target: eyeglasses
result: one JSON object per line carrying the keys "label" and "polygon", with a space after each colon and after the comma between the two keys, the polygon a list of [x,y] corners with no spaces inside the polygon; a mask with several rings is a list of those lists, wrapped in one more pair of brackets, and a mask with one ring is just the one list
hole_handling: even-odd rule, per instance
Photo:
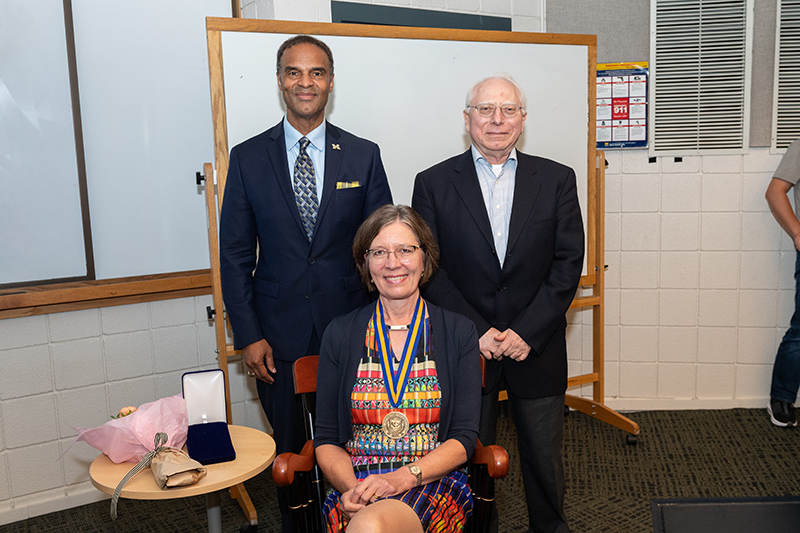
{"label": "eyeglasses", "polygon": [[397,260],[403,263],[408,263],[414,254],[421,247],[413,245],[404,245],[399,248],[392,251],[381,248],[371,249],[366,250],[366,254],[373,264],[380,265],[385,263],[388,259],[390,254],[394,254]]}
{"label": "eyeglasses", "polygon": [[521,110],[524,114],[524,108],[514,104],[505,104],[498,106],[486,103],[482,103],[474,106],[467,106],[467,108],[475,108],[480,116],[485,117],[490,117],[494,115],[496,109],[499,107],[503,116],[510,118],[514,118]]}

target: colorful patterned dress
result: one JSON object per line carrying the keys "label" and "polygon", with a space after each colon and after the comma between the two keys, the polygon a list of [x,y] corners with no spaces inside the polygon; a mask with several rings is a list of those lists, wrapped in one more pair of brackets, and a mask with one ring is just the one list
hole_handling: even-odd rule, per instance
{"label": "colorful patterned dress", "polygon": [[[391,409],[385,385],[372,320],[367,329],[364,354],[358,367],[356,380],[351,395],[351,405],[353,436],[346,446],[354,467],[356,478],[360,481],[371,474],[391,472],[425,455],[439,445],[438,436],[441,396],[434,357],[434,349],[428,319],[421,337],[400,409]],[[418,514],[425,532],[448,532],[461,531],[472,511],[472,499],[465,472],[457,470],[440,479],[391,497],[403,501],[413,508]],[[331,489],[325,502],[323,512],[327,519],[329,532],[345,532],[347,524],[339,509],[340,492]],[[392,410],[402,411],[409,420],[409,429],[403,438],[394,439],[382,433],[382,421],[385,415]]]}

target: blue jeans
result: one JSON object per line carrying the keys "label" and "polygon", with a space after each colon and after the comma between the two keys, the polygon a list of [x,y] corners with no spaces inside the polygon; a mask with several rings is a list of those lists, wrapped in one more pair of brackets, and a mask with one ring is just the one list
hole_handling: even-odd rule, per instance
{"label": "blue jeans", "polygon": [[800,385],[800,252],[796,252],[795,281],[796,286],[795,295],[795,309],[788,329],[784,336],[778,349],[773,369],[771,389],[771,397],[776,400],[794,404]]}

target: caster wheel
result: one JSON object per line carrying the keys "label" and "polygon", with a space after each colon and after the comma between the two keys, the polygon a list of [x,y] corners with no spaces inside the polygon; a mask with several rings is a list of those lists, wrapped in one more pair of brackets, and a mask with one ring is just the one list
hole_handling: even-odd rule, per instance
{"label": "caster wheel", "polygon": [[246,521],[240,525],[240,533],[257,533],[258,529],[258,525],[251,525],[249,521]]}
{"label": "caster wheel", "polygon": [[638,436],[633,434],[626,434],[625,440],[627,445],[635,446],[638,442]]}
{"label": "caster wheel", "polygon": [[564,407],[564,416],[567,417],[570,413],[570,409],[566,404]]}

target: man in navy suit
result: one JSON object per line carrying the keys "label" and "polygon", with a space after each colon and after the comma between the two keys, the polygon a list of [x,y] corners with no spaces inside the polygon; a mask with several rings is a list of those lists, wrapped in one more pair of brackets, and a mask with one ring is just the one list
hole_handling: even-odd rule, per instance
{"label": "man in navy suit", "polygon": [[234,334],[234,346],[242,351],[249,375],[256,378],[259,398],[274,431],[277,453],[300,450],[305,440],[302,405],[293,390],[292,363],[303,355],[318,354],[320,339],[330,320],[370,301],[356,270],[351,249],[356,229],[377,208],[393,201],[377,144],[355,136],[325,121],[325,107],[333,87],[333,56],[327,45],[319,40],[302,34],[284,42],[277,53],[277,81],[286,105],[286,115],[278,125],[232,148],[220,222],[220,260],[223,297]]}
{"label": "man in navy suit", "polygon": [[564,399],[567,384],[566,313],[577,289],[583,267],[584,235],[574,170],[553,161],[520,153],[514,148],[526,121],[526,101],[523,91],[509,76],[497,76],[481,81],[468,91],[464,118],[472,143],[471,149],[419,173],[414,184],[413,206],[431,227],[440,247],[441,267],[423,290],[423,295],[433,303],[465,315],[475,322],[486,367],[486,384],[482,397],[480,439],[483,444],[495,443],[499,391],[505,382],[517,435],[529,516],[529,532],[569,532],[564,511],[564,474],[561,454]]}

